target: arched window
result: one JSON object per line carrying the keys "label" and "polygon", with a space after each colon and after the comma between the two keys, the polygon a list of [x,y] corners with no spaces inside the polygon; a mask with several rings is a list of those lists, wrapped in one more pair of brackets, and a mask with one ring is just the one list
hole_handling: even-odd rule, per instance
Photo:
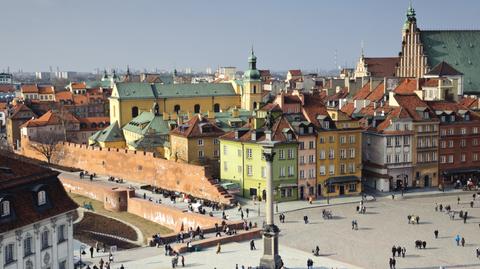
{"label": "arched window", "polygon": [[216,103],[215,105],[214,103],[214,109],[213,107],[214,112],[220,112],[220,104]]}
{"label": "arched window", "polygon": [[179,106],[178,104],[174,106],[174,110],[176,114],[177,113],[178,114],[181,108],[180,109],[180,104]]}
{"label": "arched window", "polygon": [[138,107],[134,106],[133,108],[132,106],[131,112],[132,118],[134,118],[138,116]]}
{"label": "arched window", "polygon": [[45,249],[49,247],[49,232],[48,230],[44,230],[41,235],[41,245],[42,249]]}
{"label": "arched window", "polygon": [[25,268],[28,269],[33,269],[33,262],[29,260],[25,263]]}
{"label": "arched window", "polygon": [[46,204],[46,191],[42,190],[37,193],[37,197],[38,205],[40,206]]}
{"label": "arched window", "polygon": [[9,216],[10,214],[10,201],[6,200],[5,200],[1,202],[1,206],[0,211],[1,209],[0,216],[1,217]]}
{"label": "arched window", "polygon": [[92,123],[91,126],[91,128],[96,128],[97,126],[97,124],[96,123]]}
{"label": "arched window", "polygon": [[255,94],[257,89],[255,84],[253,87],[253,93]]}
{"label": "arched window", "polygon": [[194,109],[194,113],[200,113],[200,105],[199,104],[195,104]]}

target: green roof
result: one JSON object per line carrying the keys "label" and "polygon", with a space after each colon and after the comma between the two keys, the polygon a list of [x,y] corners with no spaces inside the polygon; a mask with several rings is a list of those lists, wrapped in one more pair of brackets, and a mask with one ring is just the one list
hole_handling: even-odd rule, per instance
{"label": "green roof", "polygon": [[112,83],[109,81],[99,81],[95,80],[97,81],[86,81],[86,88],[89,89],[102,87],[100,88],[110,88],[112,87]]}
{"label": "green roof", "polygon": [[424,47],[424,51],[427,56],[429,66],[432,68],[443,61],[444,61],[460,72],[464,74],[464,92],[469,93],[480,93],[480,30],[460,30],[444,31],[441,30],[437,31],[421,31],[421,39]]}
{"label": "green roof", "polygon": [[209,83],[187,84],[165,84],[157,83],[153,84],[138,82],[122,82],[120,83],[116,83],[119,99],[144,99],[167,98],[173,98],[177,97],[184,98],[190,97],[231,96],[235,96],[236,94],[234,89],[231,83]]}
{"label": "green roof", "polygon": [[[232,110],[223,112],[215,112],[215,124],[224,131],[227,132],[237,129],[241,127],[247,123],[249,118],[252,117],[252,112],[247,110],[242,109],[238,109],[238,117],[232,117]],[[205,113],[205,116],[207,116],[207,113]],[[232,123],[234,123],[233,127]]]}
{"label": "green roof", "polygon": [[142,112],[141,114],[133,119],[124,126],[123,129],[129,131],[142,135],[147,135],[145,134],[154,135],[168,135],[170,129],[169,126],[169,122],[164,120],[161,115],[156,115],[152,112]]}
{"label": "green roof", "polygon": [[116,121],[106,128],[95,133],[88,139],[97,142],[110,142],[123,141],[125,140],[123,136],[122,130],[121,130],[118,125]]}

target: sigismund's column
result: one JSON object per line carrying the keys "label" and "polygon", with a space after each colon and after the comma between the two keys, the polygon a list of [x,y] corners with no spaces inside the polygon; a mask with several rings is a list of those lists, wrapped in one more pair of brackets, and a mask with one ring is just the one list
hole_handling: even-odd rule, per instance
{"label": "sigismund's column", "polygon": [[282,263],[281,258],[278,254],[278,235],[280,230],[278,228],[274,223],[274,214],[273,205],[274,201],[273,188],[273,174],[272,165],[275,153],[273,150],[275,143],[272,139],[272,135],[270,129],[265,132],[265,141],[262,142],[264,152],[263,152],[266,162],[266,225],[263,231],[264,253],[260,261],[260,268],[265,269],[279,269]]}

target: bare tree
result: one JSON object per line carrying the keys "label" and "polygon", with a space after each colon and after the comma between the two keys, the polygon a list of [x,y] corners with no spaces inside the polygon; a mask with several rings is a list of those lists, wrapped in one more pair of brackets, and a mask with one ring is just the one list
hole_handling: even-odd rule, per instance
{"label": "bare tree", "polygon": [[48,164],[52,163],[51,162],[52,157],[56,150],[57,145],[61,139],[55,136],[47,136],[42,139],[38,142],[30,143],[31,148],[44,156],[47,160]]}

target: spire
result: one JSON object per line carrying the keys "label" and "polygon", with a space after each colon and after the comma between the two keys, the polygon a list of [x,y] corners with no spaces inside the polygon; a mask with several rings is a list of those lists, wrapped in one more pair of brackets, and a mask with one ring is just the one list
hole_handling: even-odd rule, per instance
{"label": "spire", "polygon": [[108,74],[106,69],[104,69],[104,74],[103,78],[106,79],[108,78]]}
{"label": "spire", "polygon": [[130,72],[129,65],[127,65],[127,69],[126,74],[128,76],[130,76]]}
{"label": "spire", "polygon": [[251,70],[255,70],[256,68],[256,59],[257,59],[254,53],[253,45],[252,44],[251,50],[251,54],[249,58],[248,59],[249,65],[249,69]]}
{"label": "spire", "polygon": [[362,60],[364,57],[364,42],[365,41],[361,40],[361,56]]}

